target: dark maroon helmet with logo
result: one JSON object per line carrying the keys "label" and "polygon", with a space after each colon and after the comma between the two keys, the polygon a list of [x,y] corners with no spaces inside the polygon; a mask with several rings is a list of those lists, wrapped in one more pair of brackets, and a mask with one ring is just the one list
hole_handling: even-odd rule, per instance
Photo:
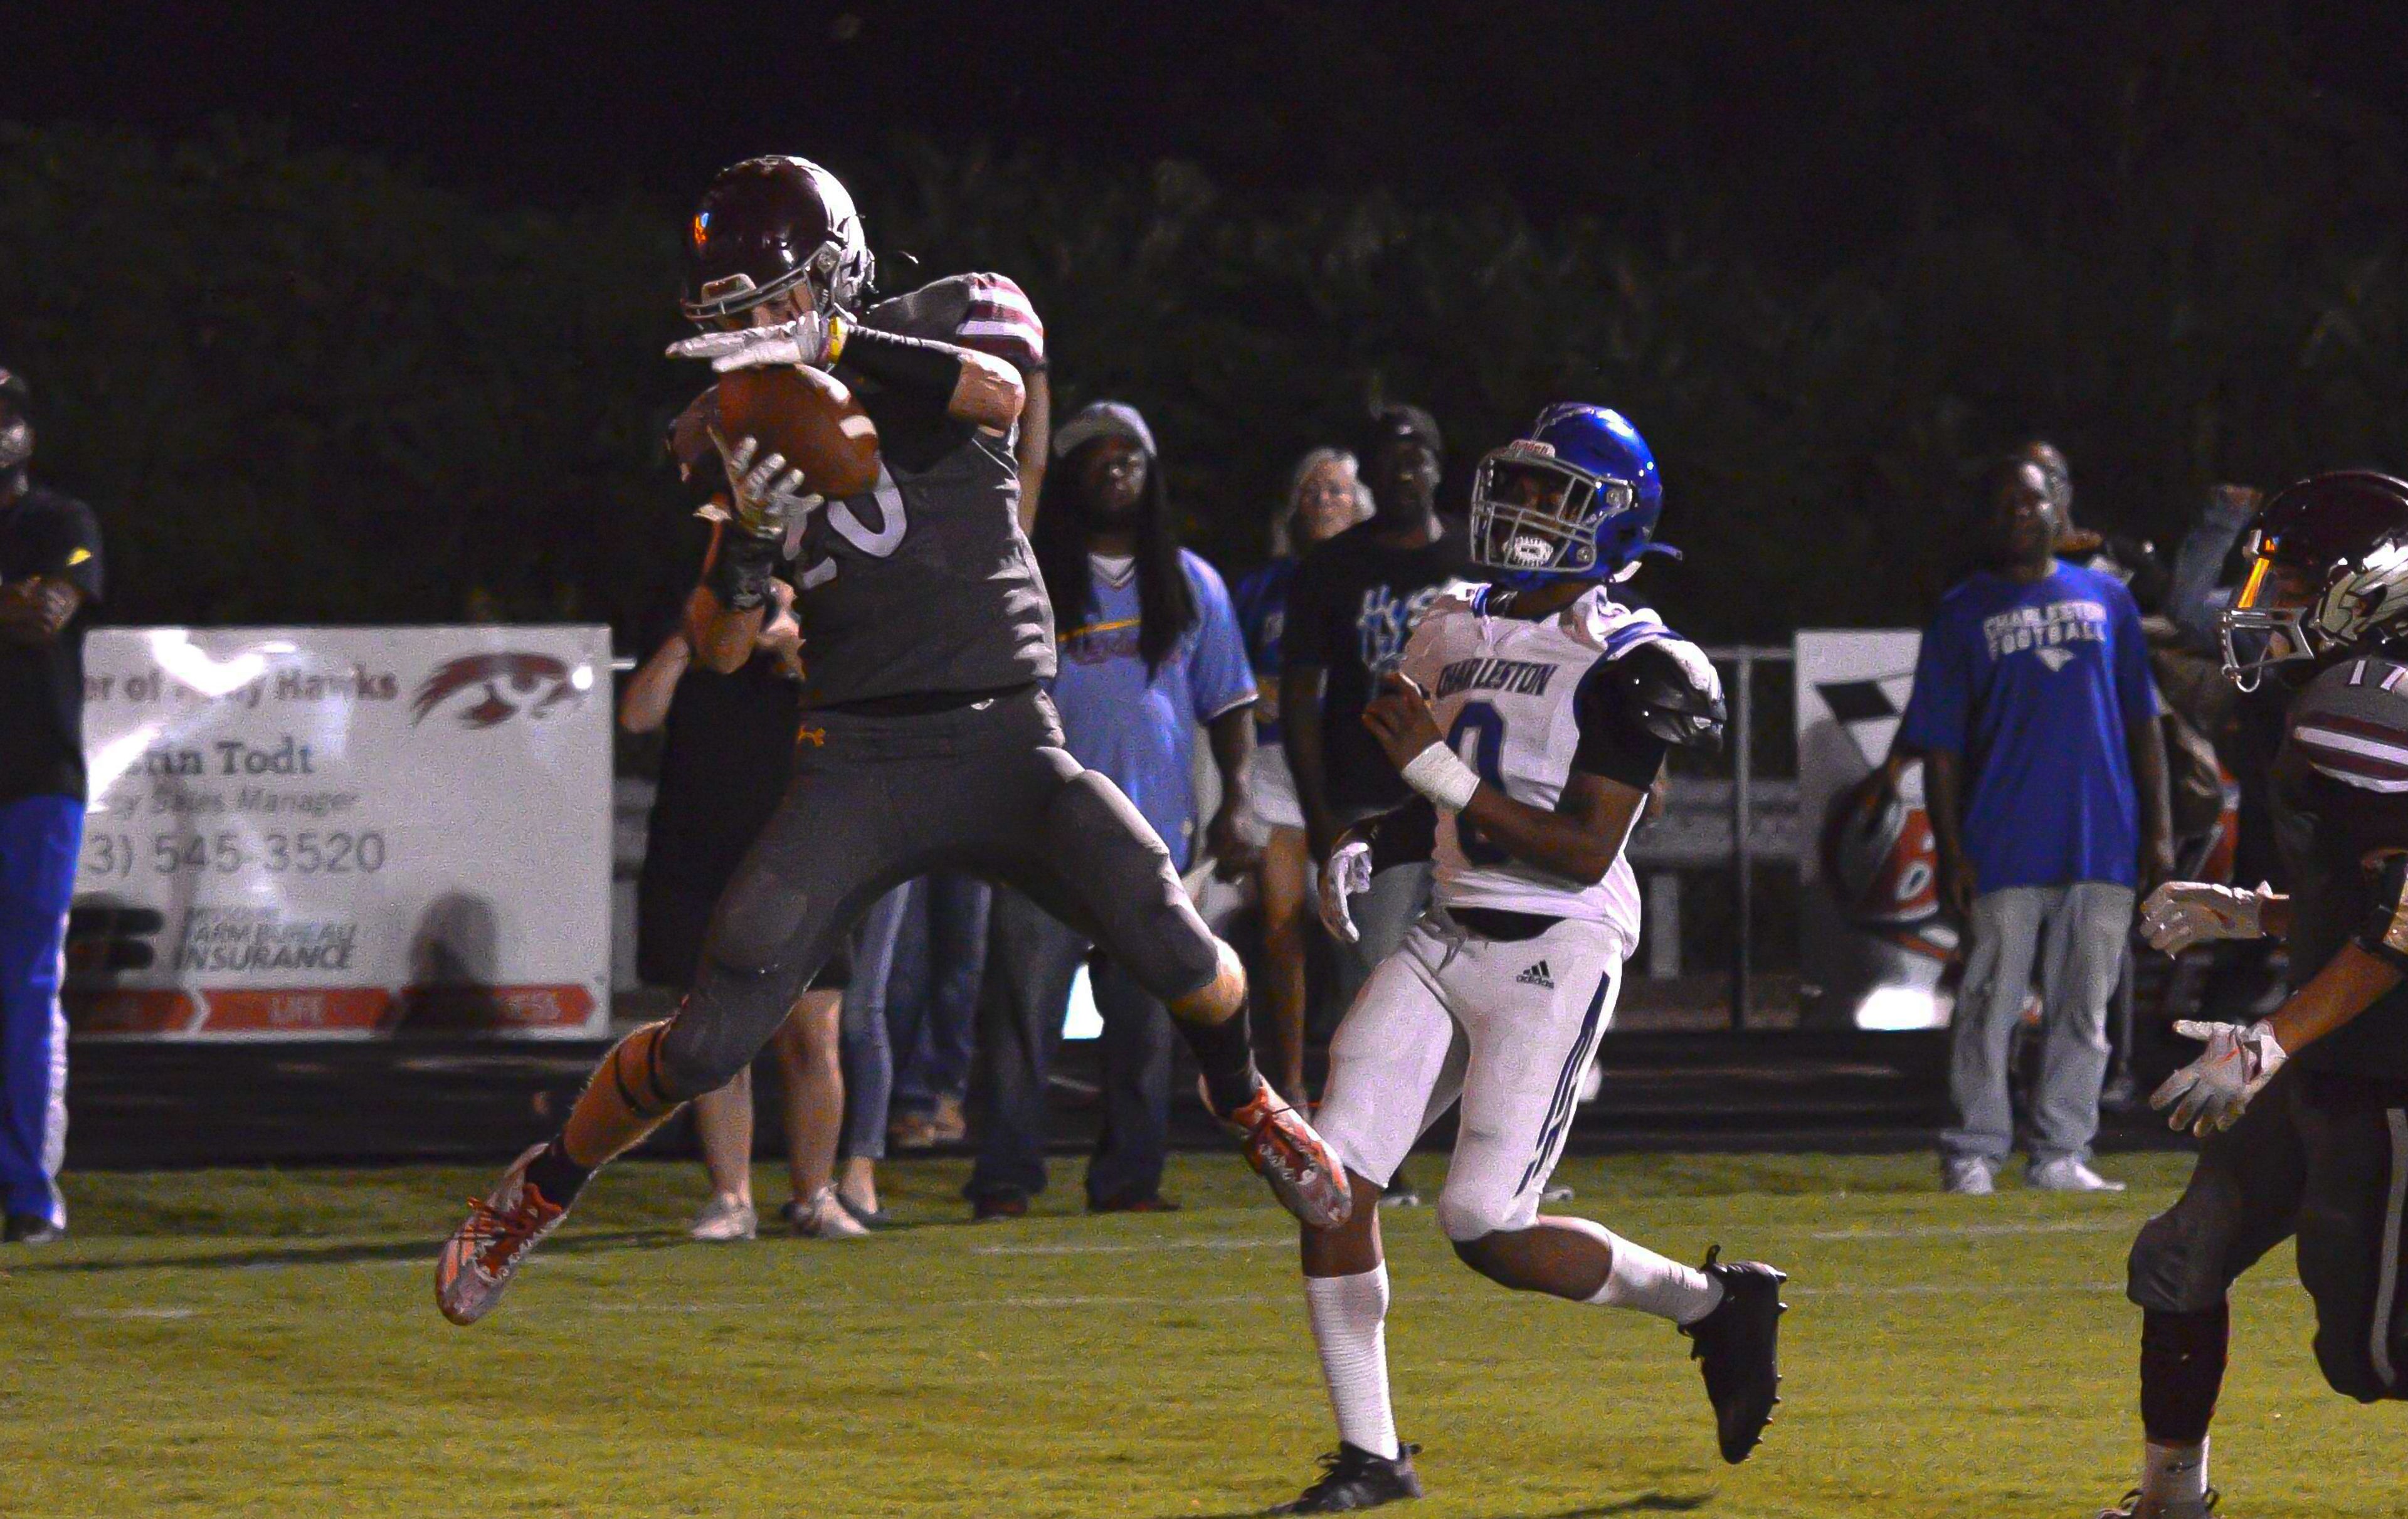
{"label": "dark maroon helmet with logo", "polygon": [[767,156],[743,161],[720,172],[706,191],[687,233],[688,271],[681,304],[685,316],[701,323],[738,314],[800,285],[807,285],[811,305],[823,312],[856,310],[873,280],[874,262],[851,195],[834,175],[799,156]]}
{"label": "dark maroon helmet with logo", "polygon": [[2318,475],[2286,487],[2266,503],[2244,541],[2250,572],[2239,595],[2221,618],[2226,674],[2244,691],[2254,690],[2266,669],[2295,663],[2314,666],[2334,654],[2408,635],[2408,481],[2372,471],[2349,470]]}

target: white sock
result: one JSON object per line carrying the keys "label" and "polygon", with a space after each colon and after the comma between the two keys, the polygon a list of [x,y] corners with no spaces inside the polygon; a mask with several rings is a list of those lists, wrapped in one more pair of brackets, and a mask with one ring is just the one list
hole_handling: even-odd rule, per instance
{"label": "white sock", "polygon": [[2162,1505],[2203,1505],[2206,1497],[2208,1441],[2204,1437],[2197,1445],[2145,1443],[2142,1487],[2143,1500]]}
{"label": "white sock", "polygon": [[1392,1460],[1398,1453],[1384,1361],[1384,1317],[1390,1297],[1384,1262],[1369,1272],[1341,1277],[1304,1278],[1309,1315],[1341,1440]]}
{"label": "white sock", "polygon": [[1686,1326],[1708,1315],[1723,1299],[1723,1285],[1702,1271],[1676,1262],[1615,1235],[1591,1221],[1575,1217],[1559,1217],[1555,1222],[1581,1228],[1599,1240],[1612,1253],[1611,1271],[1604,1285],[1589,1301],[1596,1304],[1628,1308]]}

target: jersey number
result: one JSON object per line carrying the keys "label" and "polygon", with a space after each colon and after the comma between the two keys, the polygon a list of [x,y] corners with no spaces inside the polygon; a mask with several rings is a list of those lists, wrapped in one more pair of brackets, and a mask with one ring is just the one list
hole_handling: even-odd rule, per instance
{"label": "jersey number", "polygon": [[[1505,718],[1491,703],[1472,700],[1461,709],[1447,738],[1448,746],[1489,786],[1504,795],[1501,763],[1505,736]],[[1490,867],[1506,863],[1511,857],[1507,850],[1488,842],[1480,828],[1457,815],[1457,842],[1468,863]]]}
{"label": "jersey number", "polygon": [[[909,527],[905,501],[882,459],[871,494],[881,513],[881,527],[874,533],[863,525],[849,501],[838,501],[829,508],[829,525],[858,551],[874,558],[890,558],[898,549]],[[838,566],[829,557],[802,574],[798,583],[803,590],[812,589],[835,578]]]}

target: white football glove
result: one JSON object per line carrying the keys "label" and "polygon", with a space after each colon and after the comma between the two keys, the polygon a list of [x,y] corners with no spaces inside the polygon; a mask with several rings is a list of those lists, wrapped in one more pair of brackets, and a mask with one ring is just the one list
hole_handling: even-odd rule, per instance
{"label": "white football glove", "polygon": [[791,527],[805,521],[810,512],[824,503],[824,497],[805,491],[805,474],[798,468],[789,469],[782,455],[775,452],[761,454],[759,440],[747,436],[730,447],[713,432],[712,438],[718,444],[735,508],[734,523],[743,531],[762,538],[783,538]]}
{"label": "white football glove", "polygon": [[2183,1020],[2172,1025],[2177,1035],[2205,1041],[2207,1048],[2199,1057],[2172,1075],[2150,1097],[2151,1107],[2160,1111],[2172,1107],[2168,1125],[2176,1131],[2190,1127],[2199,1138],[2229,1127],[2241,1117],[2248,1104],[2288,1057],[2265,1019],[2248,1026]]}
{"label": "white football glove", "polygon": [[2224,885],[2189,881],[2169,881],[2158,886],[2144,902],[2139,926],[2153,948],[2172,956],[2195,945],[2214,940],[2259,939],[2264,936],[2263,910],[2272,892],[2265,883],[2249,892]]}
{"label": "white football glove", "polygon": [[714,371],[724,373],[734,369],[781,365],[825,367],[832,337],[828,318],[812,310],[790,322],[775,325],[701,334],[671,344],[666,351],[672,357],[711,361]]}
{"label": "white football glove", "polygon": [[1369,889],[1372,873],[1370,846],[1364,841],[1345,840],[1330,855],[1320,876],[1318,912],[1325,928],[1336,939],[1349,944],[1359,941],[1359,931],[1350,916],[1349,898]]}

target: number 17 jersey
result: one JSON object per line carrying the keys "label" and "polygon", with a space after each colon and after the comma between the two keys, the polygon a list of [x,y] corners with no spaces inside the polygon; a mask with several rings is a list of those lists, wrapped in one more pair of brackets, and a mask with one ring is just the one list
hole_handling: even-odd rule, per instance
{"label": "number 17 jersey", "polygon": [[[1654,784],[1667,746],[1639,724],[1609,674],[1613,661],[1646,642],[1675,638],[1653,611],[1616,605],[1600,585],[1555,615],[1534,621],[1490,614],[1491,587],[1462,587],[1433,604],[1416,624],[1401,669],[1429,694],[1440,735],[1484,783],[1528,806],[1555,811],[1575,772],[1600,776],[1643,791]],[[1641,903],[1632,867],[1620,852],[1600,881],[1583,882],[1513,857],[1459,816],[1441,810],[1435,840],[1435,898],[1442,907],[1492,909],[1601,923],[1615,931],[1626,957],[1636,948]]]}

